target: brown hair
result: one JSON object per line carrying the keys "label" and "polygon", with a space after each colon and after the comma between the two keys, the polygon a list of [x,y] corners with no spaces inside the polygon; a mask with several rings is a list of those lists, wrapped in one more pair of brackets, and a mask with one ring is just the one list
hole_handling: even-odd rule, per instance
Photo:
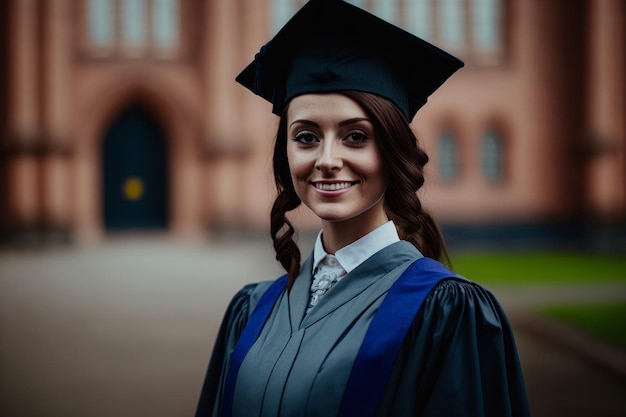
{"label": "brown hair", "polygon": [[[389,179],[384,198],[385,209],[389,217],[396,224],[401,239],[409,241],[425,256],[435,259],[443,258],[449,262],[444,240],[439,228],[431,216],[424,211],[416,192],[424,183],[423,169],[428,160],[426,153],[419,147],[416,137],[404,116],[390,101],[372,94],[349,90],[341,93],[359,104],[372,120],[376,132],[379,148]],[[288,273],[290,288],[299,273],[301,256],[299,249],[293,238],[295,230],[285,214],[298,207],[301,202],[294,189],[290,174],[287,156],[287,108],[280,121],[276,137],[273,160],[274,175],[278,194],[271,211],[271,232],[277,259]]]}

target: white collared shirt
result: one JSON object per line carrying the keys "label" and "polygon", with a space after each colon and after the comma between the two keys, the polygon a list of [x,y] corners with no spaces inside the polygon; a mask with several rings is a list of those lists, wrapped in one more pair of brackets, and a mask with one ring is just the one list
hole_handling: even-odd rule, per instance
{"label": "white collared shirt", "polygon": [[[374,254],[384,248],[400,240],[395,225],[392,220],[380,226],[354,242],[337,251],[334,256],[345,271],[349,273]],[[324,249],[322,242],[322,232],[320,232],[315,243],[313,255],[313,274],[319,264],[328,254]]]}
{"label": "white collared shirt", "polygon": [[313,281],[310,290],[310,296],[307,314],[329,290],[345,276],[378,251],[400,240],[393,222],[389,221],[351,244],[339,250],[333,255],[328,253],[324,250],[321,237],[323,233],[319,233],[315,244],[313,256]]}

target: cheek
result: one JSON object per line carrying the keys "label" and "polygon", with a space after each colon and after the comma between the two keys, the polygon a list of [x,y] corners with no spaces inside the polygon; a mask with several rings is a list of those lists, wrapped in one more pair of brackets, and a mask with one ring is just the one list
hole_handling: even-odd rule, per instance
{"label": "cheek", "polygon": [[373,180],[378,180],[382,182],[386,183],[388,179],[388,175],[384,167],[384,164],[380,155],[376,152],[373,152],[362,159],[361,159],[359,164],[362,170],[367,176]]}
{"label": "cheek", "polygon": [[389,180],[388,172],[384,165],[384,163],[380,160],[378,160],[375,166],[376,166],[377,175],[379,176],[381,182],[385,183],[385,188]]}
{"label": "cheek", "polygon": [[380,192],[384,194],[388,186],[389,179],[388,178],[388,174],[380,164],[378,171],[372,173],[372,175],[376,178],[375,182],[376,186]]}
{"label": "cheek", "polygon": [[373,188],[370,190],[377,195],[384,195],[388,186],[389,180],[389,176],[384,164],[382,160],[379,155],[372,155],[368,162],[363,165],[364,168],[367,167],[366,175],[369,177],[369,183]]}
{"label": "cheek", "polygon": [[303,186],[302,184],[303,180],[306,176],[302,161],[292,152],[290,152],[288,147],[287,154],[287,163],[288,163],[291,180],[294,190],[297,196],[302,200],[303,196]]}
{"label": "cheek", "polygon": [[291,176],[295,183],[296,180],[306,178],[310,174],[311,166],[313,166],[313,162],[310,161],[310,158],[306,158],[306,156],[296,150],[293,150],[290,146],[287,149],[287,157]]}

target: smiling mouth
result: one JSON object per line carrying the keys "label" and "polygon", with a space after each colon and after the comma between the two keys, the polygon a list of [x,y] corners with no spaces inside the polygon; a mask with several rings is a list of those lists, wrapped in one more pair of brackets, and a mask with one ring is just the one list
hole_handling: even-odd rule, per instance
{"label": "smiling mouth", "polygon": [[329,183],[325,183],[315,182],[311,184],[317,189],[324,191],[334,191],[346,189],[350,187],[356,183],[352,182],[345,182]]}

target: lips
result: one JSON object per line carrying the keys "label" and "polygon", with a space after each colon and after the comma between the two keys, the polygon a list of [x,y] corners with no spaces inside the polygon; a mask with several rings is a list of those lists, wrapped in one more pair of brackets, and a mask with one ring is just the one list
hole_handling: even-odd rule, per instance
{"label": "lips", "polygon": [[346,182],[331,182],[333,183],[325,182],[313,182],[312,185],[317,189],[323,191],[337,191],[346,189],[350,187],[356,183],[354,182],[350,182],[344,181]]}

